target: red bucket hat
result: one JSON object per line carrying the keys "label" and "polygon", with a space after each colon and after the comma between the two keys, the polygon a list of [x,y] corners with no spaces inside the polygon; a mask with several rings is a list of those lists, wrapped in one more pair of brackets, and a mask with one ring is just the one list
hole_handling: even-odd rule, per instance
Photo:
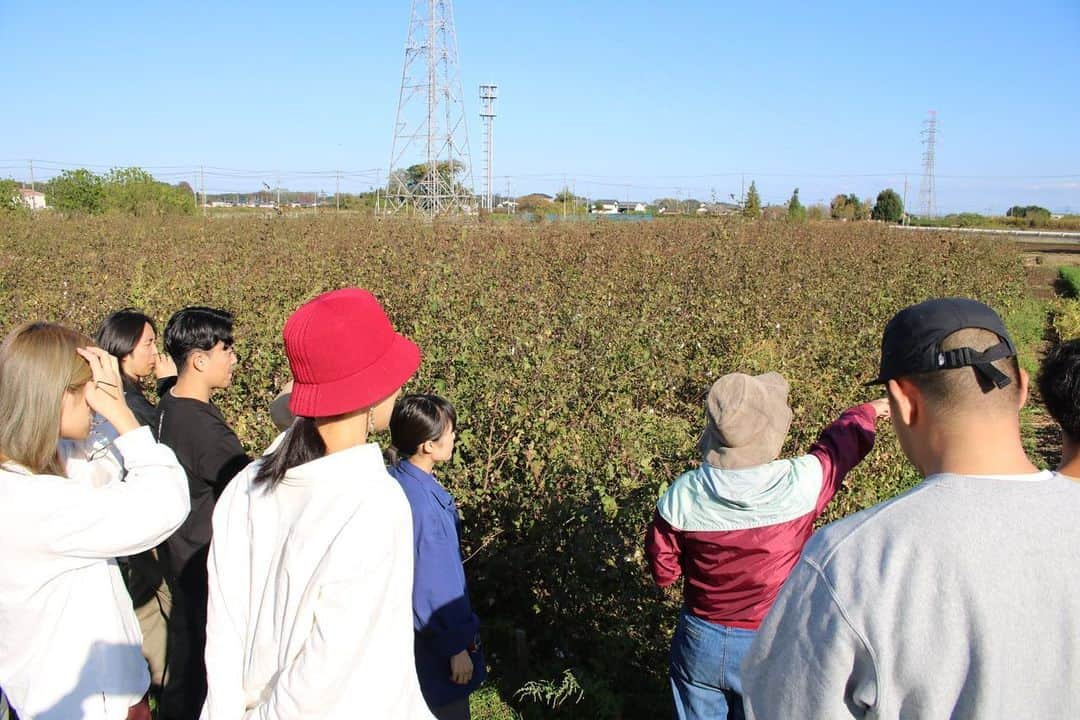
{"label": "red bucket hat", "polygon": [[294,415],[314,418],[335,416],[373,405],[391,395],[407,381],[420,365],[420,350],[415,344],[395,331],[378,301],[368,291],[356,288],[345,288],[320,295],[301,306],[286,321],[283,332],[285,348],[294,379],[289,408]]}

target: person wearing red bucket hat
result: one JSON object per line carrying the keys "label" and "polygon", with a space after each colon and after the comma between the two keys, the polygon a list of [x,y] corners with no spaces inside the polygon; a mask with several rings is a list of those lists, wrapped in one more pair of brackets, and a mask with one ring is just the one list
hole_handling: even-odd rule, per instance
{"label": "person wearing red bucket hat", "polygon": [[294,379],[289,405],[295,419],[266,455],[237,476],[220,498],[213,517],[214,535],[208,565],[210,581],[206,657],[209,689],[202,719],[254,717],[264,720],[302,717],[431,719],[416,676],[413,654],[412,592],[413,562],[411,511],[399,484],[387,474],[378,444],[368,442],[369,433],[386,429],[399,390],[420,365],[420,350],[395,331],[377,300],[365,290],[348,288],[319,295],[295,311],[284,326],[285,349]]}

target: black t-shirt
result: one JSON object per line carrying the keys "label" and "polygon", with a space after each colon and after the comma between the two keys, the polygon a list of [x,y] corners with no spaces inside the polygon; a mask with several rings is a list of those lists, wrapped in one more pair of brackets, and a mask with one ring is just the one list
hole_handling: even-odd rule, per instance
{"label": "black t-shirt", "polygon": [[172,572],[179,578],[188,560],[210,544],[212,514],[217,499],[229,481],[250,462],[237,436],[226,423],[220,411],[215,405],[190,398],[179,398],[166,391],[159,401],[159,441],[172,449],[187,473],[191,500],[191,511],[188,517],[166,543]]}

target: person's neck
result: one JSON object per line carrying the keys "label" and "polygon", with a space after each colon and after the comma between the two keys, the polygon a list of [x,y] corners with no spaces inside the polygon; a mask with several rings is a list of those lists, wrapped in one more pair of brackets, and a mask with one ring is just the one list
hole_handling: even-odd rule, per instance
{"label": "person's neck", "polygon": [[205,403],[209,403],[212,390],[206,383],[201,382],[199,377],[190,373],[186,373],[178,376],[176,383],[170,391],[174,397],[192,399],[201,401]]}
{"label": "person's neck", "polygon": [[368,441],[368,421],[366,413],[351,413],[346,415],[316,421],[317,430],[324,442],[327,455],[364,444]]}
{"label": "person's neck", "polygon": [[944,473],[962,475],[1024,475],[1038,472],[1038,468],[1032,464],[1023,447],[1016,417],[999,421],[952,419],[957,428],[937,434],[926,441],[926,450],[921,469],[924,476]]}
{"label": "person's neck", "polygon": [[1060,464],[1057,469],[1057,472],[1079,482],[1080,482],[1080,444],[1063,435],[1062,448],[1062,455]]}
{"label": "person's neck", "polygon": [[429,474],[433,474],[433,471],[435,463],[434,459],[429,455],[418,453],[406,459],[411,463],[411,464]]}

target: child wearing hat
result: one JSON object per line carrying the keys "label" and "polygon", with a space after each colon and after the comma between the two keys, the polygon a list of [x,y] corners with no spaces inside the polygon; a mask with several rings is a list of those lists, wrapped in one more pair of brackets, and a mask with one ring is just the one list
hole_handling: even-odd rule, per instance
{"label": "child wearing hat", "polygon": [[267,454],[240,473],[222,494],[213,516],[213,538],[208,565],[210,582],[206,658],[209,689],[202,718],[391,718],[431,720],[414,667],[412,610],[413,544],[410,507],[398,483],[387,474],[379,446],[370,440],[370,433],[387,429],[394,402],[421,360],[418,346],[395,332],[377,300],[367,291],[349,288],[320,295],[294,312],[284,327],[285,348],[294,380],[288,407],[295,419]]}
{"label": "child wearing hat", "polygon": [[823,513],[848,472],[872,449],[876,420],[888,416],[888,401],[881,399],[847,409],[825,429],[806,455],[778,460],[792,420],[786,380],[776,372],[755,376],[738,373],[722,376],[711,387],[706,402],[706,423],[699,445],[702,464],[678,477],[658,502],[645,547],[654,581],[665,588],[684,576],[683,601],[671,647],[670,679],[676,716],[682,720],[701,718],[743,718],[740,665],[761,623],[813,531],[814,521]]}

